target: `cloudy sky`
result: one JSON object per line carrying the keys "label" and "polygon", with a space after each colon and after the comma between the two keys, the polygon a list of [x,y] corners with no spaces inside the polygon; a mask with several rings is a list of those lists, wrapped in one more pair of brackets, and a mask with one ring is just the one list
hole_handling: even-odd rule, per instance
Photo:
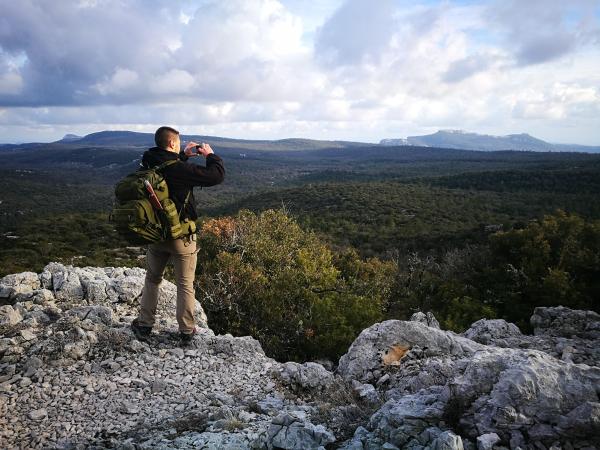
{"label": "cloudy sky", "polygon": [[22,0],[4,2],[0,22],[0,142],[47,141],[58,139],[67,133],[85,134],[106,129],[123,129],[153,132],[158,125],[169,124],[187,133],[256,139],[294,137],[369,141],[429,133],[441,129],[459,129],[497,135],[526,132],[552,142],[600,145],[600,0],[419,0],[186,0]]}

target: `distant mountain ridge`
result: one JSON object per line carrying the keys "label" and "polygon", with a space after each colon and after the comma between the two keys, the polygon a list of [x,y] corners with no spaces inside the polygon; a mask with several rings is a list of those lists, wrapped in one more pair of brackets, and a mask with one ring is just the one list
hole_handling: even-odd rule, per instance
{"label": "distant mountain ridge", "polygon": [[77,141],[82,139],[82,136],[77,135],[73,134],[67,134],[60,140],[63,142],[68,142]]}
{"label": "distant mountain ridge", "polygon": [[[300,138],[291,138],[275,140],[253,140],[201,135],[181,135],[182,142],[191,141],[206,142],[215,147],[240,151],[300,151],[369,148],[373,151],[378,147],[426,147],[432,150],[441,149],[476,151],[516,151],[600,153],[600,146],[588,146],[572,144],[552,144],[536,138],[526,133],[503,136],[484,135],[457,130],[441,130],[433,134],[394,139],[383,139],[378,143],[335,140],[320,140]],[[0,144],[0,150],[16,150],[35,147],[42,148],[72,148],[79,147],[144,149],[154,146],[154,134],[122,130],[94,132],[83,137],[68,133],[59,141],[45,143]]]}
{"label": "distant mountain ridge", "polygon": [[[206,142],[212,145],[217,145],[222,148],[227,148],[265,150],[306,150],[330,148],[340,148],[369,145],[378,145],[376,144],[366,144],[362,142],[318,140],[298,138],[291,138],[276,140],[253,140],[201,135],[189,135],[181,134],[182,143],[187,141]],[[69,144],[101,146],[125,146],[150,147],[154,146],[154,133],[147,133],[127,131],[100,131],[81,137],[69,134],[52,144]]]}
{"label": "distant mountain ridge", "polygon": [[565,144],[553,144],[534,137],[526,133],[514,134],[503,136],[485,135],[457,130],[441,130],[433,134],[420,136],[410,136],[406,138],[394,139],[384,139],[380,141],[380,145],[389,146],[417,146],[486,151],[514,150],[521,151],[541,151],[545,152],[552,151],[588,152],[595,153],[600,152],[600,146],[589,146]]}

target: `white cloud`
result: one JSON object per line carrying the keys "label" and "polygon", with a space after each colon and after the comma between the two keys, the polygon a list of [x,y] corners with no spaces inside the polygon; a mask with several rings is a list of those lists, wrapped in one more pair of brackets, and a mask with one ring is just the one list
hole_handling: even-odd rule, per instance
{"label": "white cloud", "polygon": [[568,2],[540,0],[529,0],[525,2],[516,0],[495,0],[486,11],[487,24],[502,36],[505,45],[513,54],[516,64],[523,66],[548,62],[565,56],[588,43],[591,36],[597,35],[599,29],[598,18],[598,0],[572,0]]}
{"label": "white cloud", "polygon": [[93,86],[101,95],[116,94],[120,93],[125,90],[133,88],[139,82],[139,75],[135,71],[118,67],[108,81],[98,83]]}
{"label": "white cloud", "polygon": [[162,95],[185,94],[191,93],[196,83],[194,77],[187,71],[179,69],[173,69],[165,73],[160,75],[150,82],[149,88],[150,92]]}
{"label": "white cloud", "polygon": [[274,0],[256,0],[250,1],[234,0],[226,2],[210,1],[197,10],[184,31],[181,46],[174,56],[184,68],[197,79],[199,97],[215,101],[292,101],[311,94],[320,86],[322,78],[314,68],[310,51],[302,41],[302,21],[284,8],[282,4]]}
{"label": "white cloud", "polygon": [[315,46],[317,56],[325,65],[334,66],[352,65],[370,60],[376,61],[381,54],[382,50],[388,47],[395,29],[399,24],[395,16],[396,10],[391,0],[379,0],[376,7],[368,0],[348,0],[319,28]]}
{"label": "white cloud", "polygon": [[25,0],[6,4],[3,12],[7,26],[0,29],[0,105],[6,109],[0,120],[4,127],[43,125],[60,129],[74,123],[82,129],[135,124],[169,124],[200,127],[230,135],[246,132],[279,137],[305,132],[305,136],[370,140],[428,132],[440,128],[457,128],[501,134],[536,129],[542,138],[567,130],[579,130],[580,142],[597,140],[600,75],[598,14],[589,14],[598,0],[574,0],[570,2],[485,2],[462,4],[449,1],[415,3],[407,0],[330,0],[312,6],[298,0],[190,0],[180,5],[166,0],[39,2]]}
{"label": "white cloud", "polygon": [[276,0],[232,0],[224,2],[214,0],[205,3],[197,10],[184,31],[182,47],[178,55],[185,64],[188,59],[195,64],[200,64],[202,69],[225,67],[236,65],[246,60],[274,61],[280,58],[288,59],[305,50],[301,42],[302,28],[301,20],[291,14]]}
{"label": "white cloud", "polygon": [[13,96],[20,94],[22,90],[23,86],[23,82],[22,78],[20,74],[16,72],[8,72],[6,73],[0,74],[0,95]]}
{"label": "white cloud", "polygon": [[547,86],[545,90],[529,90],[520,94],[514,105],[513,112],[514,117],[521,119],[575,120],[580,116],[597,117],[600,113],[600,90],[596,87],[584,87],[573,84],[555,83],[553,85]]}

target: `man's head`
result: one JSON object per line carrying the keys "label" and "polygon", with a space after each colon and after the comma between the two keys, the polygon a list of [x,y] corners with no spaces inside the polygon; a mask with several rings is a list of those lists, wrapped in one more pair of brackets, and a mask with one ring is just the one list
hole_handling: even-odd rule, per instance
{"label": "man's head", "polygon": [[173,128],[164,126],[157,129],[155,133],[155,143],[157,147],[170,151],[179,153],[180,149],[180,139],[179,132]]}

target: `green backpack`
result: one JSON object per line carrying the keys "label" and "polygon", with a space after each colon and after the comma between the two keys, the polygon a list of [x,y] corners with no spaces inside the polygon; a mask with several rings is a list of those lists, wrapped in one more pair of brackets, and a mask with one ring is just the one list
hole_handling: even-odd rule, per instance
{"label": "green backpack", "polygon": [[[129,243],[136,245],[159,242],[193,234],[196,230],[195,222],[189,219],[181,220],[181,213],[178,213],[174,202],[169,197],[168,187],[165,179],[161,172],[165,168],[178,161],[170,160],[154,168],[139,170],[128,175],[116,184],[115,191],[116,201],[111,214],[111,219],[118,233],[122,235]],[[189,201],[189,192],[182,207],[182,212]],[[155,196],[152,200],[150,190],[154,192]]]}

